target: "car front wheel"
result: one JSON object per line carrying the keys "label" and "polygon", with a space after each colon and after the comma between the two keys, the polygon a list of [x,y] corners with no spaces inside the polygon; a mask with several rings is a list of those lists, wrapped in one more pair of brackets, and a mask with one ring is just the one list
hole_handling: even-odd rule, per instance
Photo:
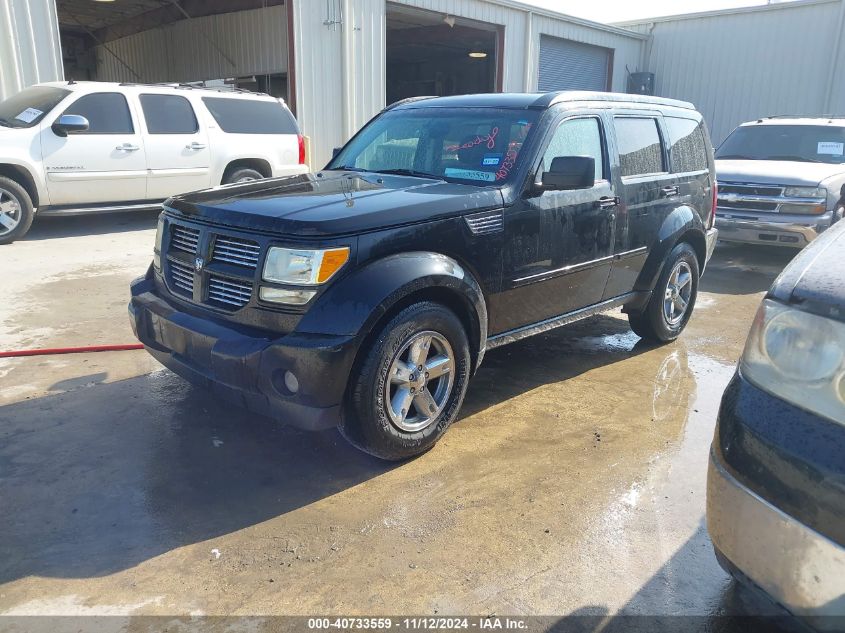
{"label": "car front wheel", "polygon": [[384,460],[400,460],[420,454],[431,448],[456,418],[462,403],[470,373],[470,356],[467,336],[462,324],[454,313],[438,303],[421,302],[406,308],[390,321],[379,334],[353,372],[340,430],[346,438],[358,448]]}
{"label": "car front wheel", "polygon": [[0,177],[0,245],[10,243],[24,236],[31,226],[34,216],[34,211],[32,201],[26,190],[16,182],[6,177]]}
{"label": "car front wheel", "polygon": [[697,256],[692,246],[686,242],[676,245],[665,261],[662,272],[654,289],[650,301],[642,312],[629,314],[629,322],[634,332],[643,338],[661,342],[669,342],[675,340],[687,325],[693,311],[697,296],[699,279],[699,269]]}

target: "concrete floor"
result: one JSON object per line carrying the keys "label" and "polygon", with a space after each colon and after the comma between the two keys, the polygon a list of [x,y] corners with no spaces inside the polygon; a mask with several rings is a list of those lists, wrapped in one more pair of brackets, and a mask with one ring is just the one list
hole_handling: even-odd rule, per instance
{"label": "concrete floor", "polygon": [[[708,450],[721,394],[732,374],[759,300],[792,253],[720,245],[703,280],[697,310],[685,334],[675,344],[654,348],[640,342],[617,312],[492,351],[470,386],[461,418],[433,451],[400,466],[381,463],[350,448],[334,431],[308,435],[227,406],[161,368],[142,351],[0,360],[0,614],[545,614],[678,614],[703,616],[701,630],[710,630],[706,617],[748,609],[714,559],[704,525],[705,479]],[[0,308],[0,349],[133,342],[126,311],[129,280],[144,273],[151,256],[156,216],[147,214],[41,220],[26,240],[0,248],[4,295]]]}

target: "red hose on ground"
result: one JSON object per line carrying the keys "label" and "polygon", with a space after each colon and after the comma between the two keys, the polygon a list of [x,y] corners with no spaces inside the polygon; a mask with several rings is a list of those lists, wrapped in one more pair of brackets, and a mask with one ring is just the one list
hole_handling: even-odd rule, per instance
{"label": "red hose on ground", "polygon": [[0,358],[20,357],[84,353],[90,353],[114,351],[141,350],[145,347],[140,344],[124,344],[120,345],[106,345],[79,347],[55,348],[9,351],[0,351]]}

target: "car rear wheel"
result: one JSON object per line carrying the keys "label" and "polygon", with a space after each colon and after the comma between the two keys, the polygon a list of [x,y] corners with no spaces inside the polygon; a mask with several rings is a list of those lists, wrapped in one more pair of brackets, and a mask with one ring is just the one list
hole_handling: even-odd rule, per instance
{"label": "car rear wheel", "polygon": [[384,460],[400,460],[423,453],[433,446],[455,419],[462,403],[470,373],[470,358],[468,340],[462,324],[455,314],[443,306],[430,302],[421,302],[404,309],[384,327],[353,372],[340,430],[351,443],[360,449]]}
{"label": "car rear wheel", "polygon": [[223,184],[239,184],[253,181],[263,179],[264,177],[261,173],[254,169],[250,168],[238,168],[240,169],[235,169],[225,175],[223,180]]}
{"label": "car rear wheel", "polygon": [[643,338],[661,342],[669,342],[675,340],[686,326],[693,311],[697,296],[699,277],[699,271],[697,255],[689,243],[680,243],[672,250],[666,260],[650,301],[642,312],[629,314],[629,322],[633,331]]}
{"label": "car rear wheel", "polygon": [[15,181],[5,177],[0,177],[0,245],[11,243],[26,234],[30,228],[34,217],[34,210],[31,198],[24,188]]}

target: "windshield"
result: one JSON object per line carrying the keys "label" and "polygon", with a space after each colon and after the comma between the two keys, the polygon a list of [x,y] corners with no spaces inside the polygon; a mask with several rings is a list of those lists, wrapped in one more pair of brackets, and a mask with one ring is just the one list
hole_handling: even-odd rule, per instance
{"label": "windshield", "polygon": [[522,148],[539,116],[538,111],[491,108],[441,108],[429,107],[388,111],[369,124],[331,161],[327,169],[346,169],[384,173],[396,173],[454,181],[481,186],[500,185],[509,180],[515,171]]}
{"label": "windshield", "polygon": [[0,126],[19,128],[32,127],[38,123],[61,101],[68,95],[70,91],[54,87],[36,86],[25,89],[0,103]]}
{"label": "windshield", "polygon": [[845,127],[836,127],[828,125],[758,125],[738,128],[725,140],[716,153],[716,159],[776,160],[838,164],[845,162]]}

